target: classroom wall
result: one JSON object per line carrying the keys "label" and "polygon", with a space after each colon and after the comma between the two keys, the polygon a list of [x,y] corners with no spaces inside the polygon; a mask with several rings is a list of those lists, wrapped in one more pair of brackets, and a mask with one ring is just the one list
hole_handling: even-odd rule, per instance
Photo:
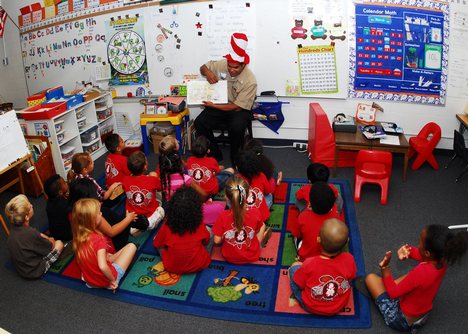
{"label": "classroom wall", "polygon": [[[458,129],[458,124],[454,114],[462,112],[468,100],[468,61],[465,56],[468,52],[468,45],[464,45],[462,41],[468,39],[468,33],[462,29],[451,29],[449,47],[449,67],[446,106],[436,106],[411,103],[377,101],[386,111],[377,115],[377,120],[397,122],[405,130],[405,134],[409,136],[417,134],[424,124],[430,121],[438,123],[442,128],[442,139],[438,147],[452,149],[453,129]],[[308,103],[313,102],[319,102],[331,120],[336,113],[354,114],[358,103],[366,101],[355,99],[339,99],[308,97],[281,97],[280,99],[291,103],[282,106],[285,120],[277,135],[257,122],[254,122],[254,136],[259,138],[307,140],[308,118]],[[19,75],[18,66],[12,66],[7,68],[16,77],[12,85],[9,81],[8,86],[4,82],[0,84],[0,94],[4,94],[3,84],[8,88],[8,97],[14,101],[21,101],[27,96],[23,76]],[[452,3],[450,13],[451,23],[464,18],[468,11],[466,5]],[[6,7],[13,16],[17,16],[20,7],[35,2],[34,0],[24,0],[20,1],[10,1]],[[16,30],[17,36],[12,38],[13,33],[7,35],[8,41],[12,40],[11,48],[16,48],[14,54],[20,54],[19,45],[19,34]],[[139,112],[142,108],[136,99],[123,104],[126,110],[132,105],[135,113]],[[281,63],[270,64],[272,69],[271,74],[273,79]],[[200,112],[200,108],[191,108],[193,118]],[[133,91],[134,87],[125,87],[119,87],[120,91]],[[256,59],[256,62],[268,63],[269,59]],[[279,0],[269,2],[272,6],[279,5]],[[343,0],[344,5],[349,5],[349,0]],[[258,85],[262,87],[268,86],[263,82]],[[262,37],[267,33],[262,29]],[[261,37],[257,30],[257,40]],[[456,82],[456,86],[452,86],[450,82]],[[10,23],[7,28],[13,29]],[[95,18],[99,21],[99,15]],[[81,78],[82,81],[89,78]],[[120,108],[118,103],[116,109]],[[452,28],[456,25],[452,24]]]}
{"label": "classroom wall", "polygon": [[[6,56],[8,59],[8,65],[5,66],[1,60],[0,62],[0,94],[6,102],[13,102],[15,107],[20,106],[26,106],[25,99],[28,95],[24,73],[20,46],[19,33],[17,28],[8,17],[6,24],[3,39],[0,39],[0,59],[3,60]],[[14,13],[19,12],[16,1],[8,1],[2,0],[0,3],[7,11],[7,13]]]}

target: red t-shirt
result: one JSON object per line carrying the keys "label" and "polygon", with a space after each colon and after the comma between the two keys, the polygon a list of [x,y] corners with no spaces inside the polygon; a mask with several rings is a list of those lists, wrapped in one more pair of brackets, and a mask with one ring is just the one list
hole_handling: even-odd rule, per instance
{"label": "red t-shirt", "polygon": [[213,234],[223,238],[222,253],[226,261],[237,264],[241,264],[254,262],[258,260],[260,255],[260,244],[257,237],[257,233],[263,225],[260,212],[256,209],[247,209],[244,221],[244,227],[240,232],[236,229],[233,218],[233,214],[231,210],[226,210],[222,212],[213,226],[212,230]]}
{"label": "red t-shirt", "polygon": [[113,183],[117,182],[121,182],[125,176],[130,176],[131,174],[127,166],[127,157],[121,154],[109,153],[106,159],[105,164],[106,185],[108,189]]}
{"label": "red t-shirt", "polygon": [[[268,220],[270,216],[270,212],[267,204],[263,196],[273,192],[272,186],[264,174],[261,171],[260,174],[253,178],[251,182],[249,182],[250,188],[249,194],[247,200],[247,204],[249,208],[256,208],[260,210],[262,220],[264,221]],[[248,182],[246,178],[240,175],[242,177]]]}
{"label": "red t-shirt", "polygon": [[356,267],[354,258],[350,253],[344,252],[330,259],[325,259],[320,256],[316,256],[306,259],[302,265],[295,273],[293,279],[296,284],[302,289],[302,298],[305,305],[310,312],[317,314],[330,316],[336,314],[345,307],[352,292],[351,284],[351,280],[356,277]]}
{"label": "red t-shirt", "polygon": [[125,176],[122,182],[127,197],[126,206],[127,211],[145,215],[148,217],[155,212],[159,205],[158,201],[156,201],[156,191],[161,189],[161,183],[159,177],[144,175],[138,176]]}
{"label": "red t-shirt", "polygon": [[[103,274],[98,265],[97,254],[98,250],[103,249],[109,253],[113,253],[113,248],[112,241],[106,236],[95,233],[90,233],[88,242],[84,244],[81,253],[84,256],[80,258],[76,257],[79,268],[80,267],[84,280],[90,285],[94,287],[108,287],[110,283],[108,278]],[[107,264],[111,271],[115,280],[117,277],[117,272],[110,261],[107,260]]]}
{"label": "red t-shirt", "polygon": [[[447,269],[447,265],[443,265],[441,269],[436,269],[434,260],[426,262],[422,262],[412,269],[398,285],[393,279],[391,274],[383,278],[383,282],[386,290],[389,296],[394,299],[399,298],[402,312],[407,316],[416,317],[423,315],[432,309],[433,301]],[[410,258],[418,261],[422,261],[421,255],[417,247],[411,247]]]}
{"label": "red t-shirt", "polygon": [[186,233],[182,236],[178,234],[173,233],[167,225],[163,224],[153,241],[154,248],[164,248],[161,255],[165,268],[168,272],[173,273],[181,274],[197,272],[208,267],[211,261],[210,255],[204,246],[208,244],[210,239],[210,234],[205,225],[200,224],[194,234]]}
{"label": "red t-shirt", "polygon": [[218,193],[218,181],[216,176],[220,171],[219,165],[215,158],[210,157],[206,157],[200,158],[194,156],[190,156],[187,161],[187,165],[188,175],[191,176],[194,181],[209,194],[213,194],[213,195]]}
{"label": "red t-shirt", "polygon": [[293,235],[298,238],[302,239],[302,244],[298,252],[299,257],[303,260],[309,257],[320,255],[321,250],[321,245],[317,241],[320,231],[320,229],[324,221],[330,218],[339,218],[339,215],[333,210],[326,214],[320,215],[309,209],[305,209],[298,217],[297,222],[291,220],[290,228]]}

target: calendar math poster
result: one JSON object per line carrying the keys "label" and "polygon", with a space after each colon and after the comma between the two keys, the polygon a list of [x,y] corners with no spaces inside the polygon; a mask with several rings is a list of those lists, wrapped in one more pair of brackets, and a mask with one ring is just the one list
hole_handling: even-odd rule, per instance
{"label": "calendar math poster", "polygon": [[445,87],[448,59],[448,7],[445,12],[439,3],[436,8],[406,6],[395,4],[374,4],[356,4],[355,9],[356,16],[355,29],[355,67],[353,88],[355,92],[368,93],[383,93],[372,98],[387,99],[436,104],[445,104]]}
{"label": "calendar math poster", "polygon": [[338,92],[338,85],[335,52],[335,47],[331,45],[323,45],[321,46],[313,46],[301,47],[297,49],[298,55],[300,75],[301,89],[301,94],[313,94],[334,93]]}

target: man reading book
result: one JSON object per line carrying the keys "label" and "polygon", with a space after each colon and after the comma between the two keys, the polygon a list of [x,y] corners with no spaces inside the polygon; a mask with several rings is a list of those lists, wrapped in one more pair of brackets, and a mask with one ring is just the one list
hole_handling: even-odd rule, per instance
{"label": "man reading book", "polygon": [[234,33],[231,37],[229,54],[224,56],[225,59],[214,61],[210,61],[200,67],[200,71],[210,84],[214,84],[220,80],[227,80],[228,92],[228,104],[215,104],[210,101],[203,101],[204,109],[195,121],[195,127],[198,135],[202,135],[209,138],[211,155],[219,161],[223,159],[221,151],[217,145],[213,133],[213,129],[227,128],[229,132],[230,148],[230,156],[232,164],[234,165],[237,154],[243,144],[245,131],[249,124],[251,115],[250,111],[256,96],[257,84],[255,76],[247,66],[251,60],[246,52],[248,39],[246,35],[242,33]]}

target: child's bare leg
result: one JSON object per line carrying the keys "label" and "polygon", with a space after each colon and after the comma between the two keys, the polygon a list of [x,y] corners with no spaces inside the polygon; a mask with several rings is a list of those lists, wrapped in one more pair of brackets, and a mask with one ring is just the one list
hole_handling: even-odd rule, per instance
{"label": "child's bare leg", "polygon": [[373,299],[375,299],[380,295],[386,291],[383,281],[381,277],[377,275],[372,273],[372,274],[367,275],[365,281],[368,289]]}
{"label": "child's bare leg", "polygon": [[117,264],[118,265],[125,271],[127,270],[133,259],[137,250],[136,244],[130,243],[113,255],[114,258],[112,262]]}

